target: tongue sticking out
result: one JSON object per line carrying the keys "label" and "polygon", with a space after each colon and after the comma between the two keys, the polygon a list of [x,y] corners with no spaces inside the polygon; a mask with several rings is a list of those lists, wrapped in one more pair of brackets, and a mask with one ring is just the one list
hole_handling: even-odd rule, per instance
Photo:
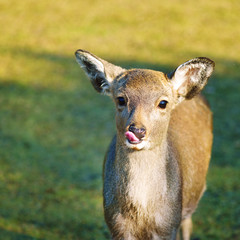
{"label": "tongue sticking out", "polygon": [[138,142],[141,140],[137,138],[133,132],[129,131],[128,130],[125,134],[126,138],[131,142]]}

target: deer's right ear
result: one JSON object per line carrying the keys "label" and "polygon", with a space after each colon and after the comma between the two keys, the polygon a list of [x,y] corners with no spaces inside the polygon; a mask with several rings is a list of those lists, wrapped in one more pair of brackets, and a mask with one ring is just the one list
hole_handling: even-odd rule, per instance
{"label": "deer's right ear", "polygon": [[76,59],[79,64],[83,69],[89,78],[93,86],[98,92],[109,95],[110,93],[111,85],[114,79],[123,72],[126,70],[122,68],[114,65],[84,50],[79,49],[75,52],[76,58]]}
{"label": "deer's right ear", "polygon": [[168,75],[169,80],[170,79],[173,86],[173,89],[177,92],[178,96],[178,100],[179,102],[183,100],[184,99],[191,99],[201,91],[207,83],[208,80],[214,69],[215,63],[211,60],[207,58],[203,57],[199,57],[191,60],[181,65],[172,73]]}

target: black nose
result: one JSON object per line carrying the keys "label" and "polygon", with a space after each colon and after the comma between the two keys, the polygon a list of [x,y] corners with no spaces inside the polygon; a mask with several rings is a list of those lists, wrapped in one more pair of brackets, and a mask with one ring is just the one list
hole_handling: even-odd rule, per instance
{"label": "black nose", "polygon": [[138,128],[133,124],[132,123],[129,127],[129,131],[133,132],[138,139],[141,139],[145,137],[146,133],[146,129],[144,127],[140,128]]}

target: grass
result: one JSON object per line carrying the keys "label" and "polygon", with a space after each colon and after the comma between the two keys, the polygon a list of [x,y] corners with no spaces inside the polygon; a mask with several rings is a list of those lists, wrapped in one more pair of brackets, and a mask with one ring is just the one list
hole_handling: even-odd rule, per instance
{"label": "grass", "polygon": [[204,196],[194,217],[194,230],[193,239],[238,239],[240,235],[240,186],[239,182],[240,170],[240,112],[239,108],[240,96],[240,59],[239,55],[240,23],[239,16],[240,2],[236,0],[203,0],[196,2],[185,0],[162,1],[152,0],[145,2],[121,0],[61,1],[56,2],[51,0],[34,1],[0,0],[0,21],[1,25],[0,46],[0,205],[0,240],[76,240],[109,239],[109,234],[103,218],[101,169],[103,156],[114,130],[114,108],[108,98],[95,93],[75,61],[73,54],[76,49],[83,48],[124,67],[141,67],[167,71],[172,70],[181,63],[196,56],[207,56],[216,61],[216,70],[204,92],[212,107],[214,114],[214,147],[208,179],[208,190]]}

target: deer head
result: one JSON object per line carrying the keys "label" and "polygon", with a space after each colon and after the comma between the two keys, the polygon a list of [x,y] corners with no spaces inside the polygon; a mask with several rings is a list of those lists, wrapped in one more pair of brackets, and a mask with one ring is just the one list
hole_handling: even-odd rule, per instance
{"label": "deer head", "polygon": [[164,73],[157,71],[141,69],[135,69],[127,70],[112,64],[84,50],[78,50],[75,52],[77,61],[84,70],[89,78],[93,86],[98,92],[111,96],[116,106],[116,120],[118,144],[126,148],[138,150],[154,148],[162,143],[166,138],[171,112],[178,104],[185,100],[189,100],[195,96],[203,89],[214,69],[214,62],[207,58],[201,57],[193,59],[182,64],[174,71],[168,75]]}

